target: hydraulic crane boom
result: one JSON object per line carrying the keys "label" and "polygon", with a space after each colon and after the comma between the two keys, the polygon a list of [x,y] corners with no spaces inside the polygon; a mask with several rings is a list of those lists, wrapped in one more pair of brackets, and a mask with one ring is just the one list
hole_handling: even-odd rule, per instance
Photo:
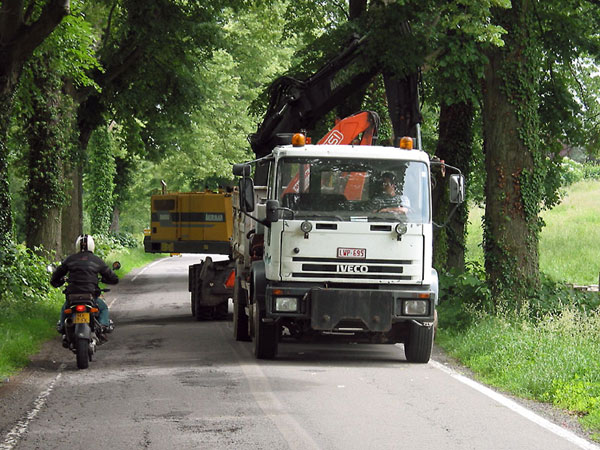
{"label": "hydraulic crane boom", "polygon": [[[281,133],[289,133],[314,127],[315,123],[354,92],[364,87],[376,75],[383,72],[381,67],[369,64],[363,56],[366,37],[356,38],[338,55],[327,63],[315,74],[303,81],[285,76],[275,80],[269,89],[270,100],[266,114],[256,133],[250,135],[249,140],[256,157],[260,158],[269,154],[272,148],[279,143],[277,135]],[[396,138],[400,136],[407,136],[417,137],[417,124],[422,122],[418,99],[418,76],[416,72],[404,77],[397,77],[385,71],[384,76],[389,112]],[[257,183],[260,183],[265,174],[257,173]]]}

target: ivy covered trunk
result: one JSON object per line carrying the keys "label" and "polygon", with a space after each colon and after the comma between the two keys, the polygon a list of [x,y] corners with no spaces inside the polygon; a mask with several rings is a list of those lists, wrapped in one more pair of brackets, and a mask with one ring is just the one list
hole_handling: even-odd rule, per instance
{"label": "ivy covered trunk", "polygon": [[519,306],[526,299],[536,293],[539,282],[539,265],[538,248],[540,225],[539,217],[542,181],[539,174],[543,162],[538,145],[538,126],[535,69],[538,65],[536,59],[536,49],[531,36],[534,21],[529,0],[512,1],[512,9],[495,11],[498,21],[508,32],[504,37],[506,46],[488,52],[489,62],[485,68],[483,120],[484,118],[484,147],[487,176],[485,190],[486,202],[484,236],[485,265],[489,283],[497,302],[504,300],[513,306]]}
{"label": "ivy covered trunk", "polygon": [[8,148],[6,144],[8,129],[8,125],[10,118],[10,108],[12,96],[4,93],[0,95],[0,266],[5,264],[5,256],[11,242],[12,230],[12,223],[11,204],[9,188],[8,165]]}
{"label": "ivy covered trunk", "polygon": [[116,173],[115,162],[113,154],[113,143],[110,132],[107,127],[99,127],[93,132],[88,145],[88,159],[85,188],[87,193],[86,208],[89,214],[91,231],[94,234],[104,234],[108,233],[112,220],[114,205],[114,181]]}
{"label": "ivy covered trunk", "polygon": [[[473,106],[469,101],[451,104],[442,104],[440,111],[439,126],[439,137],[435,155],[440,159],[453,166],[458,167],[467,178],[470,172],[470,161],[472,157],[473,124],[474,110]],[[447,226],[436,230],[434,246],[434,264],[437,269],[464,271],[465,259],[465,238],[468,215],[466,204],[462,204],[450,219]],[[433,205],[434,221],[439,224],[444,223],[453,206],[448,202],[448,193],[447,178],[442,176],[439,170],[434,169],[436,183],[436,187],[433,191]]]}
{"label": "ivy covered trunk", "polygon": [[63,255],[67,255],[74,252],[76,239],[83,231],[82,177],[83,163],[79,162],[75,162],[65,175],[67,191],[66,196],[66,202],[62,211],[62,227],[61,231],[62,251]]}
{"label": "ivy covered trunk", "polygon": [[45,64],[46,59],[43,55],[32,64],[32,68],[35,90],[32,94],[32,113],[26,131],[27,140],[29,145],[29,157],[26,214],[27,212],[26,243],[30,249],[40,248],[40,251],[54,252],[60,256],[62,251],[61,244],[61,210],[64,199],[64,184],[62,174],[63,161],[69,146],[69,134],[71,129],[65,110],[65,97],[61,91],[62,82]]}

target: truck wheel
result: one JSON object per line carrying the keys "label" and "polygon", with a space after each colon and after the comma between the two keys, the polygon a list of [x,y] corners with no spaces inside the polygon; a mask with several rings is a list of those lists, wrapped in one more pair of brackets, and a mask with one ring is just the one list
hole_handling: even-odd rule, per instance
{"label": "truck wheel", "polygon": [[206,306],[197,304],[196,307],[196,320],[199,321],[204,321],[213,320],[215,315],[215,307],[211,306]]}
{"label": "truck wheel", "polygon": [[233,315],[233,321],[234,339],[237,341],[250,341],[248,318],[247,314],[245,312],[245,307],[247,303],[247,297],[246,292],[240,285],[239,279],[236,278],[233,295],[233,304],[234,308]]}
{"label": "truck wheel", "polygon": [[427,363],[431,356],[434,338],[435,330],[434,326],[422,326],[414,323],[410,323],[408,340],[404,343],[405,355],[408,362],[421,363]]}
{"label": "truck wheel", "polygon": [[253,316],[254,322],[254,354],[257,359],[274,359],[277,353],[278,341],[278,325],[275,323],[266,323],[261,320],[264,318],[264,312],[256,305]]}
{"label": "truck wheel", "polygon": [[219,304],[215,307],[215,318],[218,320],[226,320],[228,317],[228,298],[226,298],[224,302]]}
{"label": "truck wheel", "polygon": [[196,303],[195,294],[192,290],[191,295],[191,313],[193,317],[196,317]]}

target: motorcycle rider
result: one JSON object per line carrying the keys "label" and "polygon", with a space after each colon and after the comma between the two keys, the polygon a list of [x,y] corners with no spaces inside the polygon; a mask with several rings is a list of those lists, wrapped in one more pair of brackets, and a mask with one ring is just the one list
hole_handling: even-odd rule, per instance
{"label": "motorcycle rider", "polygon": [[[103,260],[94,254],[95,245],[92,235],[83,234],[78,237],[75,244],[76,252],[65,259],[53,272],[50,283],[54,287],[60,287],[67,281],[66,294],[92,294],[97,302],[99,313],[99,322],[102,326],[104,332],[112,332],[114,326],[109,317],[108,307],[100,296],[101,292],[98,283],[98,273],[102,277],[101,282],[109,284],[117,284],[119,280],[118,276],[111,270]],[[59,333],[64,334],[64,323],[66,316],[63,311],[69,306],[66,300],[61,310],[61,314],[57,329]]]}

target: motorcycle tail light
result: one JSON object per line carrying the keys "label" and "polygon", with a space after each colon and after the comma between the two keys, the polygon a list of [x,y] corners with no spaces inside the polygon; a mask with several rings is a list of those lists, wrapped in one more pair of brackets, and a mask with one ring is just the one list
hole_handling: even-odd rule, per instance
{"label": "motorcycle tail light", "polygon": [[85,312],[86,310],[86,306],[84,305],[76,305],[75,308],[76,311],[79,312]]}

